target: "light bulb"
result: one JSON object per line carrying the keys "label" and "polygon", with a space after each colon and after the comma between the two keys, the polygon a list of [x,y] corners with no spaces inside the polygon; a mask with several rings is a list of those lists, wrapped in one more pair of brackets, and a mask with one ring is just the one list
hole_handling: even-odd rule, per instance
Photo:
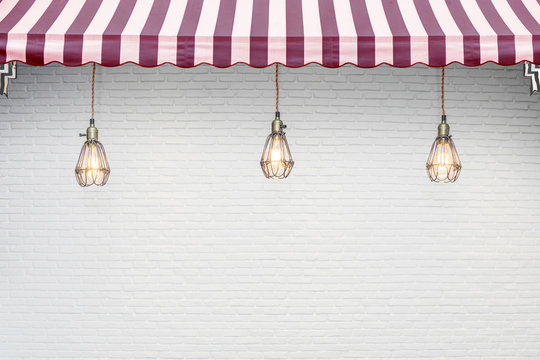
{"label": "light bulb", "polygon": [[268,178],[282,179],[287,177],[290,173],[294,164],[285,134],[282,129],[285,127],[279,118],[279,112],[276,113],[276,118],[272,123],[272,133],[267,138],[263,151],[260,163],[264,175]]}
{"label": "light bulb", "polygon": [[91,118],[91,124],[87,131],[87,140],[83,145],[75,169],[76,178],[79,185],[85,187],[93,185],[102,186],[106,184],[108,180],[110,172],[109,166],[103,145],[97,140],[98,131],[94,124],[94,120]]}
{"label": "light bulb", "polygon": [[454,143],[449,133],[449,127],[446,123],[446,116],[443,115],[443,119],[439,127],[438,135],[433,144],[426,164],[426,168],[430,179],[435,182],[442,182],[446,183],[456,181],[459,177],[462,166]]}

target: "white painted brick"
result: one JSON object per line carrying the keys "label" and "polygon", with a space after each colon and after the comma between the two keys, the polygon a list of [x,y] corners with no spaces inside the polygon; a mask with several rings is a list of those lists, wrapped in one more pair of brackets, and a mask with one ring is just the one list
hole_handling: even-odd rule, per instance
{"label": "white painted brick", "polygon": [[448,120],[463,163],[462,177],[453,185],[430,184],[423,168],[440,118],[440,70],[425,67],[360,69],[350,66],[329,70],[315,65],[297,69],[280,68],[280,109],[296,164],[290,177],[282,181],[265,180],[257,163],[275,111],[274,68],[254,69],[242,65],[223,70],[205,66],[185,70],[168,65],[153,69],[127,65],[115,68],[98,67],[96,78],[96,122],[113,171],[106,187],[80,189],[72,175],[90,113],[90,66],[73,68],[56,65],[32,67],[19,64],[18,78],[10,83],[10,97],[0,101],[0,359],[524,359],[540,359],[540,150],[539,97],[531,96],[520,66],[502,68],[491,64],[477,68],[450,66],[446,72],[446,105]]}

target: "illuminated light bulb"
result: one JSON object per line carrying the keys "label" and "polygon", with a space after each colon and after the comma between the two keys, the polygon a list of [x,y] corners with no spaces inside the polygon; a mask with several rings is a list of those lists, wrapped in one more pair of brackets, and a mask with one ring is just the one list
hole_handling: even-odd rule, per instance
{"label": "illuminated light bulb", "polygon": [[438,135],[433,144],[427,160],[426,167],[429,178],[434,182],[445,182],[443,183],[455,182],[459,177],[462,166],[454,143],[449,132],[449,126],[446,122],[446,115],[443,115],[441,123],[438,128]]}
{"label": "illuminated light bulb", "polygon": [[85,187],[93,185],[102,186],[106,184],[110,174],[110,170],[109,166],[103,145],[98,140],[98,131],[94,124],[94,119],[90,119],[90,127],[87,128],[86,136],[87,140],[83,145],[75,169],[75,173],[77,181],[80,186]]}
{"label": "illuminated light bulb", "polygon": [[287,177],[290,173],[294,164],[285,134],[282,130],[287,127],[281,122],[279,112],[276,112],[276,117],[272,124],[272,133],[267,137],[261,158],[260,163],[264,175],[268,178],[282,179]]}

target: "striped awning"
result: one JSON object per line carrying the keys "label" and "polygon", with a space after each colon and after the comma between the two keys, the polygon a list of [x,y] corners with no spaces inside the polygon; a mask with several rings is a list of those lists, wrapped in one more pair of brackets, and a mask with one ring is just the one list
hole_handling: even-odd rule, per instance
{"label": "striped awning", "polygon": [[397,67],[408,67],[418,62],[437,67],[456,62],[470,66],[476,66],[490,61],[502,65],[512,65],[526,60],[540,65],[540,0],[0,0],[0,64],[16,60],[33,65],[42,65],[53,62],[74,66],[95,62],[105,66],[116,66],[130,62],[149,67],[169,63],[182,67],[193,67],[204,63],[224,68],[239,63],[261,68],[277,62],[293,68],[315,63],[328,67],[338,67],[348,63],[363,67],[373,67],[384,63]]}

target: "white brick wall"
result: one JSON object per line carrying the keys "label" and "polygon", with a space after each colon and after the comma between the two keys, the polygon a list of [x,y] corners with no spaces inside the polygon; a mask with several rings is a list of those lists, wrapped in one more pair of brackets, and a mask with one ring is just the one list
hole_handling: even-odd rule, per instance
{"label": "white brick wall", "polygon": [[188,70],[167,66],[152,70],[129,65],[111,69],[98,67],[96,82],[96,122],[113,171],[105,188],[79,188],[72,173],[89,119],[90,67],[72,68],[59,66],[31,67],[20,65],[18,78],[10,84],[10,99],[0,99],[0,359],[540,359],[540,133],[538,96],[530,97],[520,66],[505,68],[491,65],[478,68],[450,67],[447,72],[447,115],[464,168],[457,184],[430,184],[424,166],[440,117],[440,70],[427,68],[325,69],[318,66],[281,70],[281,109],[296,166],[285,181],[266,180],[257,163],[274,114],[273,68],[259,70],[241,66],[221,70],[205,66]]}

